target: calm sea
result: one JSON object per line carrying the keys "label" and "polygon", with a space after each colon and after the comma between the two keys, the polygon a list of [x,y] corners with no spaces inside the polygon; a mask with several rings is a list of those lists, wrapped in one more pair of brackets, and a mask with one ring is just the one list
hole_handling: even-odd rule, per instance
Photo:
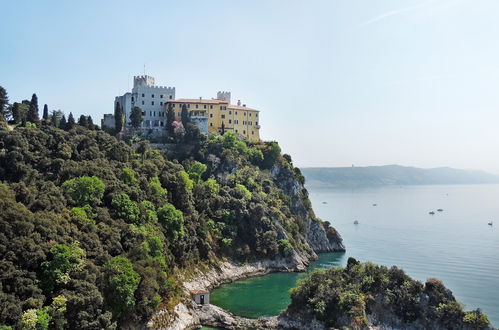
{"label": "calm sea", "polygon": [[[395,186],[355,189],[308,189],[317,216],[332,223],[342,235],[347,248],[347,253],[323,254],[310,268],[338,265],[344,266],[348,257],[352,256],[362,261],[370,261],[388,266],[396,265],[402,268],[411,276],[422,281],[430,277],[440,278],[452,290],[457,299],[465,304],[466,309],[481,308],[495,326],[499,326],[499,185],[443,185],[439,186]],[[237,314],[250,317],[276,315],[290,303],[288,291],[304,274],[275,273],[226,285],[213,292],[211,302]],[[429,211],[435,211],[435,215],[429,215]],[[487,225],[492,220],[495,226]],[[437,212],[440,207],[444,212]]]}

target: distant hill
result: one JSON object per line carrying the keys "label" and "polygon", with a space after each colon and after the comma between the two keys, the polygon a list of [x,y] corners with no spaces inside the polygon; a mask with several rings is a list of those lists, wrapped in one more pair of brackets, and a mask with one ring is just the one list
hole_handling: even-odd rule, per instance
{"label": "distant hill", "polygon": [[306,179],[307,186],[312,187],[337,187],[360,186],[385,185],[421,185],[444,184],[478,184],[499,183],[499,176],[482,171],[474,170],[464,170],[445,167],[426,169],[393,165],[388,165],[384,166],[355,167],[315,168],[302,168],[301,170]]}

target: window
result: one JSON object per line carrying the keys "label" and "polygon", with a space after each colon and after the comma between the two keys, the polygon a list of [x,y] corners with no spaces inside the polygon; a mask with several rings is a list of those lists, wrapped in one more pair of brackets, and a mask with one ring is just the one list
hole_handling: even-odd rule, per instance
{"label": "window", "polygon": [[225,115],[223,113],[221,116],[222,119],[225,119]]}
{"label": "window", "polygon": [[235,131],[238,132],[237,128]]}
{"label": "window", "polygon": [[141,93],[142,97],[145,97],[145,94],[143,92],[142,95]]}
{"label": "window", "polygon": [[206,104],[203,106],[205,110],[206,108],[207,110],[207,105]]}
{"label": "window", "polygon": [[142,103],[143,106],[145,104],[143,100]]}
{"label": "window", "polygon": [[134,98],[133,95],[131,99],[132,101],[133,102],[134,102]]}
{"label": "window", "polygon": [[160,102],[161,107],[163,104],[163,102]]}
{"label": "window", "polygon": [[151,110],[149,116],[152,116],[152,112]]}
{"label": "window", "polygon": [[245,111],[244,114],[245,117],[247,115]]}
{"label": "window", "polygon": [[213,114],[210,114],[210,118],[213,118]]}
{"label": "window", "polygon": [[213,126],[213,123],[210,123],[210,126]]}
{"label": "window", "polygon": [[250,112],[249,114],[250,118],[252,115]]}
{"label": "window", "polygon": [[190,108],[190,104],[187,104],[187,108]]}
{"label": "window", "polygon": [[231,113],[233,112],[229,111],[229,115],[233,114]]}
{"label": "window", "polygon": [[154,98],[154,94],[152,94],[152,98]]}
{"label": "window", "polygon": [[152,100],[151,105],[154,105],[154,101],[153,102]]}
{"label": "window", "polygon": [[197,103],[196,105],[196,109],[198,109],[199,105]]}
{"label": "window", "polygon": [[210,105],[210,109],[213,109],[213,105]]}
{"label": "window", "polygon": [[161,100],[163,97],[163,95],[161,93],[160,96]]}
{"label": "window", "polygon": [[230,120],[229,118],[229,124],[233,123],[232,122],[231,118]]}
{"label": "window", "polygon": [[154,111],[153,114],[153,116],[156,116],[156,111]]}
{"label": "window", "polygon": [[258,125],[258,122],[255,122],[255,125]]}
{"label": "window", "polygon": [[251,135],[254,135],[254,131],[250,132],[253,134]]}
{"label": "window", "polygon": [[243,130],[243,134],[246,134],[246,132],[247,131]]}
{"label": "window", "polygon": [[254,116],[258,117],[258,113]]}
{"label": "window", "polygon": [[169,95],[169,99],[172,99],[172,95]]}
{"label": "window", "polygon": [[145,116],[146,114],[146,112],[144,111],[142,111],[142,116]]}
{"label": "window", "polygon": [[235,113],[236,116],[238,114],[236,110]]}

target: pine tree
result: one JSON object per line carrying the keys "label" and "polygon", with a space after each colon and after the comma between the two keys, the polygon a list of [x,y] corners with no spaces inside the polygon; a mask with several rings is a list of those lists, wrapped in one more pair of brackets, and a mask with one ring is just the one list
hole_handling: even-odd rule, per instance
{"label": "pine tree", "polygon": [[119,102],[116,102],[115,105],[115,110],[114,114],[115,120],[115,129],[117,133],[121,132],[123,128],[123,109]]}
{"label": "pine tree", "polygon": [[174,130],[173,123],[175,120],[175,113],[173,109],[173,107],[171,103],[168,104],[167,116],[166,125],[170,136],[173,136]]}
{"label": "pine tree", "polygon": [[7,92],[1,85],[0,87],[0,120],[4,120],[8,117],[5,114],[7,110],[8,100],[9,102]]}
{"label": "pine tree", "polygon": [[67,125],[67,123],[65,115],[62,115],[62,117],[59,123],[59,128],[65,130]]}
{"label": "pine tree", "polygon": [[188,126],[187,125],[190,121],[190,115],[187,109],[187,108],[186,104],[183,104],[181,114],[181,120],[184,127]]}
{"label": "pine tree", "polygon": [[47,104],[45,104],[43,110],[43,117],[42,117],[44,121],[48,121],[49,117],[49,113]]}
{"label": "pine tree", "polygon": [[87,117],[83,115],[82,114],[79,118],[78,123],[80,126],[84,127],[88,127]]}
{"label": "pine tree", "polygon": [[73,115],[71,111],[70,114],[69,114],[66,126],[66,130],[70,130],[75,127],[75,125],[76,123]]}
{"label": "pine tree", "polygon": [[37,123],[39,122],[39,112],[37,95],[34,93],[31,100],[29,104],[29,109],[26,116],[26,121],[28,121],[36,124]]}
{"label": "pine tree", "polygon": [[95,125],[94,125],[92,117],[89,115],[87,118],[87,127],[91,130],[95,130]]}

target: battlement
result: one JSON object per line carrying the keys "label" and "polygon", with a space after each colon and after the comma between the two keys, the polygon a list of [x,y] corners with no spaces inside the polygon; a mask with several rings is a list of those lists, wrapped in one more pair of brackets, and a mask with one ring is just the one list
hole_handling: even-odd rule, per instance
{"label": "battlement", "polygon": [[230,105],[231,93],[232,92],[226,91],[218,91],[217,94],[217,98],[215,99],[225,101],[229,103]]}
{"label": "battlement", "polygon": [[145,75],[141,75],[143,76],[134,76],[134,87],[141,86],[146,86],[151,87],[155,85],[155,78],[151,76]]}

